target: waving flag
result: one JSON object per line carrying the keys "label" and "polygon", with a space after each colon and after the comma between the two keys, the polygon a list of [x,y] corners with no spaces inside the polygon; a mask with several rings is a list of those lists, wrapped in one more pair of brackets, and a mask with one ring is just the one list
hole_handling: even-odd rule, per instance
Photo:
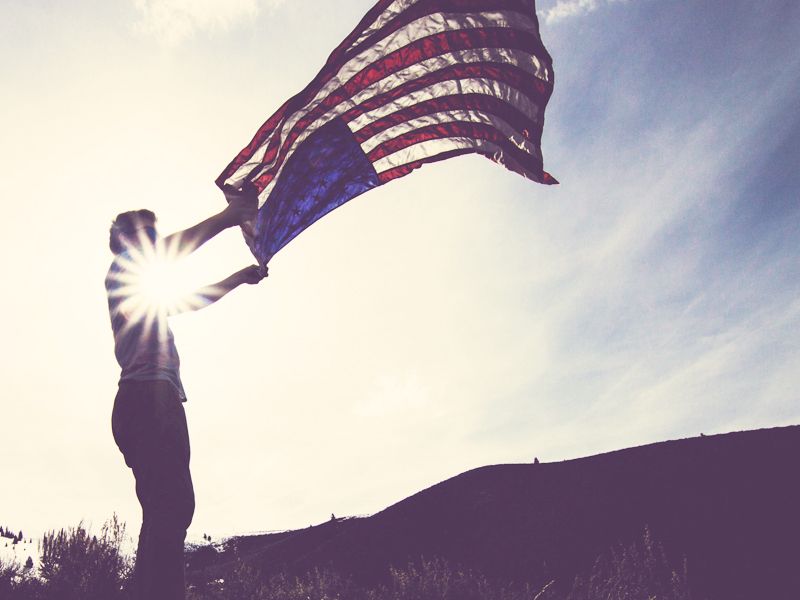
{"label": "waving flag", "polygon": [[552,60],[541,41],[534,0],[380,0],[334,52],[311,83],[274,113],[215,181],[223,189],[254,185],[259,195],[259,212],[255,223],[245,231],[252,251],[262,264],[314,221],[361,193],[400,177],[425,164],[467,153],[479,153],[534,181],[548,184],[557,183],[543,168],[540,147],[545,107],[553,89]]}

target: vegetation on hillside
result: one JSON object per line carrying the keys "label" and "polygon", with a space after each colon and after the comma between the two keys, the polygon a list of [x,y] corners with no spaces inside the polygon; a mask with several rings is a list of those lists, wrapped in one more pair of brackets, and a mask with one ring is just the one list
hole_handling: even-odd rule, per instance
{"label": "vegetation on hillside", "polygon": [[[366,588],[332,570],[314,570],[299,578],[283,574],[266,576],[249,559],[238,557],[222,574],[217,565],[213,575],[203,576],[212,571],[199,565],[187,595],[188,600],[629,600],[690,600],[685,563],[677,570],[670,565],[660,544],[645,530],[643,537],[626,547],[613,548],[598,558],[590,572],[576,578],[567,594],[556,590],[571,586],[557,586],[554,581],[534,588],[529,584],[491,581],[481,574],[452,565],[442,558],[421,559],[405,566],[389,568],[385,584]],[[11,600],[126,600],[132,572],[132,559],[121,551],[126,529],[115,517],[102,527],[100,535],[94,535],[83,525],[46,534],[43,541],[39,569],[34,569],[16,564],[0,564],[0,598]],[[196,550],[210,568],[213,563],[213,549],[206,547]]]}

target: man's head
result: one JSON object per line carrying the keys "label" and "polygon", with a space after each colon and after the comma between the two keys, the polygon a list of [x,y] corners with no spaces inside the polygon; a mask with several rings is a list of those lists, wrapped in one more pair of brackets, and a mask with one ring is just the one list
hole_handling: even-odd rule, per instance
{"label": "man's head", "polygon": [[116,255],[128,250],[131,246],[139,247],[145,239],[155,244],[157,234],[155,229],[156,217],[152,211],[143,209],[121,213],[115,218],[110,227],[109,244],[112,253]]}

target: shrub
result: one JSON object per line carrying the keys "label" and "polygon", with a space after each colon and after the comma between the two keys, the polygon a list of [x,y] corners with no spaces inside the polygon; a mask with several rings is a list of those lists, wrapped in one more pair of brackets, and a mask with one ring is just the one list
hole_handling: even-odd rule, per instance
{"label": "shrub", "polygon": [[489,597],[490,584],[482,575],[451,568],[446,560],[437,558],[432,560],[421,559],[419,566],[410,563],[405,569],[390,568],[391,582],[386,599],[396,600],[481,600]]}
{"label": "shrub", "polygon": [[5,563],[0,559],[0,598],[11,598],[15,587],[15,585],[20,574],[18,565],[15,563]]}
{"label": "shrub", "polygon": [[390,568],[391,584],[387,587],[380,587],[367,593],[370,600],[549,600],[553,598],[552,582],[540,589],[528,585],[502,584],[490,581],[481,573],[453,567],[444,559],[438,558],[431,560],[421,559],[418,565],[413,563],[402,569]]}
{"label": "shrub", "polygon": [[0,598],[3,600],[45,600],[41,594],[41,584],[39,580],[34,577],[31,569],[21,568],[19,564],[15,562],[7,563],[0,562]]}
{"label": "shrub", "polygon": [[81,524],[74,528],[45,534],[42,544],[41,562],[39,570],[45,597],[61,600],[112,600],[122,597],[124,585],[128,579],[131,568],[129,559],[121,553],[120,547],[124,539],[125,526],[115,516],[104,524],[99,537],[93,535]]}
{"label": "shrub", "polygon": [[[282,574],[269,576],[253,562],[237,556],[230,562],[219,563],[221,556],[213,547],[204,547],[189,556],[194,575],[186,600],[564,600],[566,595],[551,582],[543,588],[489,580],[480,573],[452,566],[445,559],[421,560],[400,568],[389,568],[387,584],[367,589],[331,569],[315,569],[299,577]],[[124,600],[132,562],[120,552],[124,538],[124,526],[114,517],[104,525],[99,536],[94,536],[80,524],[74,528],[46,534],[42,546],[39,574],[16,563],[0,563],[0,600]],[[680,571],[672,569],[661,545],[652,538],[648,528],[642,538],[629,546],[611,549],[600,556],[587,576],[577,578],[566,600],[690,600],[685,563]]]}
{"label": "shrub", "polygon": [[612,549],[598,557],[589,576],[576,578],[568,600],[627,600],[632,598],[646,600],[690,600],[691,596],[687,582],[687,569],[685,560],[680,572],[675,570],[670,566],[661,544],[653,539],[650,530],[646,526],[642,539],[633,543],[628,547]]}
{"label": "shrub", "polygon": [[228,575],[190,588],[186,600],[367,600],[365,591],[359,588],[333,571],[316,569],[301,577],[293,577],[283,574],[276,575],[268,579],[264,578],[261,572],[250,562],[238,559]]}

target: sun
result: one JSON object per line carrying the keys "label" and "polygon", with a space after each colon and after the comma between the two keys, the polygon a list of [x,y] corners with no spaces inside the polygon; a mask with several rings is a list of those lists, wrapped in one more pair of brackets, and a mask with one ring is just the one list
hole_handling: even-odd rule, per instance
{"label": "sun", "polygon": [[138,288],[137,292],[143,302],[153,308],[169,313],[174,311],[181,303],[185,293],[181,288],[181,283],[179,279],[175,261],[166,256],[156,256],[152,260],[143,265],[139,273]]}
{"label": "sun", "polygon": [[126,256],[120,258],[119,285],[113,294],[122,298],[120,308],[131,326],[144,322],[149,326],[157,323],[160,336],[167,336],[167,321],[166,317],[197,308],[201,303],[201,299],[194,291],[191,283],[184,274],[179,260],[182,256],[177,243],[170,245],[161,238],[157,238],[154,243],[143,238],[138,246],[130,249]]}

